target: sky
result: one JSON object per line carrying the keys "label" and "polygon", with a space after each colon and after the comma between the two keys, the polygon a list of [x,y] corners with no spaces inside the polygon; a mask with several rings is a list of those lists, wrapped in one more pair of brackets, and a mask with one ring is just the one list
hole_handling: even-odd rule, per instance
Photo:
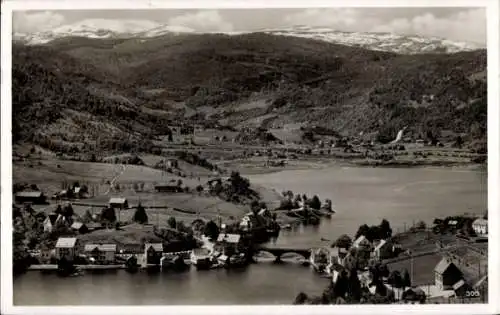
{"label": "sky", "polygon": [[486,8],[464,7],[441,8],[437,7],[364,8],[322,8],[300,9],[230,9],[208,10],[171,10],[165,9],[143,10],[110,10],[22,11],[15,12],[13,18],[13,28],[15,32],[29,33],[49,30],[62,25],[72,24],[87,19],[100,19],[146,21],[185,27],[199,31],[250,31],[268,28],[279,28],[297,25],[320,26],[342,31],[365,32],[389,32],[399,34],[429,36],[434,36],[459,41],[486,44]]}

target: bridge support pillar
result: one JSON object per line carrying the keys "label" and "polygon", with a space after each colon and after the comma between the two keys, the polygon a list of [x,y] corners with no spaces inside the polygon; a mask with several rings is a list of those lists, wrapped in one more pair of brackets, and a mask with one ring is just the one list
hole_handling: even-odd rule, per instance
{"label": "bridge support pillar", "polygon": [[277,255],[275,258],[274,262],[277,263],[281,263],[282,262],[281,257],[281,255]]}

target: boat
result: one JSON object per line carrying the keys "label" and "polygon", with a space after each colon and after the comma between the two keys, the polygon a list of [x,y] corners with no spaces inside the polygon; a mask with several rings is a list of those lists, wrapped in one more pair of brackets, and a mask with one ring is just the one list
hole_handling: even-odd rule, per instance
{"label": "boat", "polygon": [[247,265],[247,260],[245,254],[241,253],[238,255],[234,255],[230,257],[229,258],[227,266],[230,267],[243,267]]}

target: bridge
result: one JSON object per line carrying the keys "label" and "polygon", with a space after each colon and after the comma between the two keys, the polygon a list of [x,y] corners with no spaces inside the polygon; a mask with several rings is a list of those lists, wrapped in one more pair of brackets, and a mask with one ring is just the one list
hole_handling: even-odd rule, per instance
{"label": "bridge", "polygon": [[296,248],[279,247],[259,246],[256,251],[256,253],[263,252],[267,252],[272,254],[275,258],[276,263],[281,261],[281,257],[285,254],[291,253],[299,255],[303,257],[307,260],[311,257],[312,251],[312,249]]}

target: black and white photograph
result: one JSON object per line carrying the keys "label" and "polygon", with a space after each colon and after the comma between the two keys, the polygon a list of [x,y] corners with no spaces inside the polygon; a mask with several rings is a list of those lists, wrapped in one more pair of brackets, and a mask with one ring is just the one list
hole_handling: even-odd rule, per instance
{"label": "black and white photograph", "polygon": [[[8,97],[2,92],[2,277],[12,289],[10,307],[101,306],[296,305],[402,305],[439,307],[443,304],[490,305],[497,303],[491,288],[491,253],[498,250],[498,237],[489,247],[490,217],[498,221],[498,203],[489,198],[488,191],[497,191],[498,161],[498,134],[493,135],[490,97],[498,97],[498,80],[491,84],[490,52],[489,1],[457,6],[413,6],[343,6],[267,7],[180,7],[132,8],[129,2],[121,8],[60,7],[53,0],[49,9],[20,7],[23,1],[11,1],[11,28],[2,31],[2,72],[9,76]],[[8,36],[9,60],[4,59],[4,35]]]}

